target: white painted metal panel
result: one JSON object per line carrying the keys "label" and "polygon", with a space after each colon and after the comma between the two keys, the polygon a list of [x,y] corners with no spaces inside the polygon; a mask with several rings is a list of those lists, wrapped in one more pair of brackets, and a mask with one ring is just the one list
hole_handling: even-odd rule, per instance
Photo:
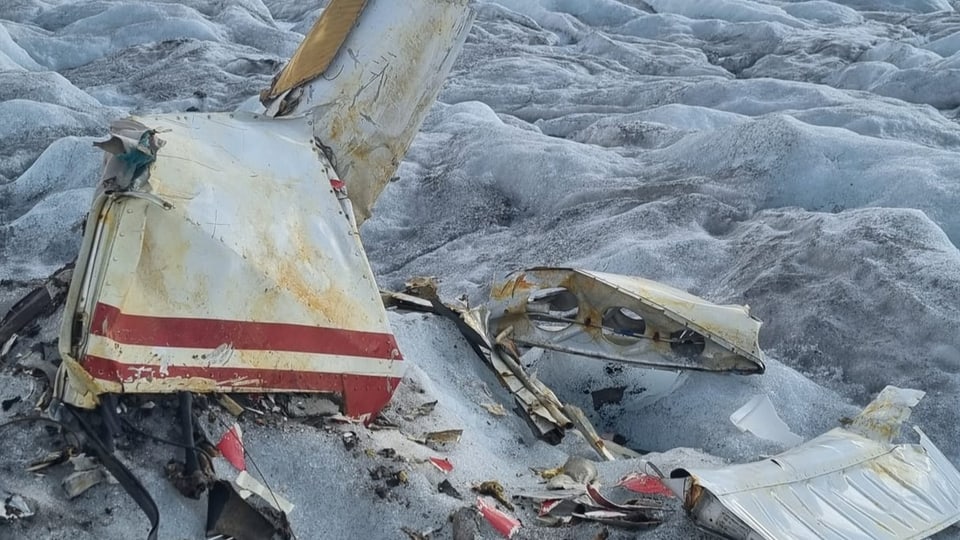
{"label": "white painted metal panel", "polygon": [[162,144],[150,166],[146,184],[134,191],[101,196],[87,228],[92,230],[75,284],[86,283],[68,306],[82,320],[82,335],[73,335],[73,317],[65,318],[68,356],[94,380],[73,381],[91,392],[252,391],[332,392],[342,395],[348,415],[372,414],[386,404],[401,375],[401,356],[388,326],[382,302],[347,204],[332,186],[338,183],[336,173],[313,143],[312,129],[306,118],[270,119],[247,114],[161,115],[133,119],[153,130]]}
{"label": "white painted metal panel", "polygon": [[[267,102],[267,114],[309,115],[313,119],[314,135],[332,150],[334,165],[348,185],[359,223],[367,218],[376,199],[396,170],[440,90],[469,31],[474,15],[466,0],[368,0],[351,31],[322,75]],[[325,50],[322,43],[316,47],[319,55]],[[308,56],[311,51],[297,51]]]}
{"label": "white painted metal panel", "polygon": [[[921,431],[919,444],[892,444],[889,439],[895,436],[922,392],[888,387],[855,420],[852,429],[836,428],[803,444],[763,461],[733,465],[717,469],[687,469],[673,472],[671,476],[690,476],[685,505],[701,525],[738,538],[761,537],[769,540],[818,538],[829,539],[881,539],[900,540],[926,538],[960,520],[960,473]],[[871,428],[865,435],[854,430],[868,421]]]}

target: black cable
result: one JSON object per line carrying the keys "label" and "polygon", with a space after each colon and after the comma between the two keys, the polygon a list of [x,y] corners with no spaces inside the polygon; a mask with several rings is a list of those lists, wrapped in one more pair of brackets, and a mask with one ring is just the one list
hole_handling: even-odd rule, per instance
{"label": "black cable", "polygon": [[179,415],[180,419],[183,440],[187,442],[184,444],[185,462],[185,475],[191,475],[199,470],[199,466],[197,453],[195,449],[195,442],[193,428],[193,405],[192,394],[189,392],[178,392]]}

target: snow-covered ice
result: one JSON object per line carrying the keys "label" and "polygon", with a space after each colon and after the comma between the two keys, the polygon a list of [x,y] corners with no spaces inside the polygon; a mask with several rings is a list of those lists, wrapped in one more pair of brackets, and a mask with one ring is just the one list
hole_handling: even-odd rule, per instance
{"label": "snow-covered ice", "polygon": [[[927,391],[912,417],[955,464],[960,462],[960,213],[960,3],[953,0],[498,0],[476,2],[477,20],[437,104],[361,233],[381,287],[396,288],[413,275],[437,275],[445,295],[482,303],[494,278],[531,264],[571,265],[656,279],[720,303],[747,303],[764,324],[760,341],[769,356],[767,374],[747,377],[689,373],[669,396],[644,396],[651,374],[559,354],[546,353],[530,366],[564,399],[582,407],[602,432],[617,432],[667,469],[680,463],[751,460],[783,449],[733,427],[728,415],[760,393],[767,395],[790,430],[809,439],[851,416],[887,384]],[[222,0],[6,0],[0,7],[0,313],[40,279],[74,258],[102,156],[90,143],[106,134],[109,121],[131,113],[234,110],[266,86],[321,11],[323,1]],[[391,314],[390,320],[409,366],[392,413],[438,398],[436,413],[403,426],[411,430],[464,428],[463,440],[447,454],[456,467],[449,480],[467,492],[470,483],[496,478],[511,492],[536,485],[529,468],[558,466],[571,454],[592,457],[587,446],[572,433],[557,448],[536,440],[518,416],[493,417],[481,404],[511,400],[448,322],[420,314]],[[376,461],[362,452],[345,450],[338,435],[293,423],[271,429],[247,422],[244,435],[266,478],[297,506],[290,518],[300,538],[398,538],[401,525],[450,536],[447,515],[462,503],[435,491],[441,473],[428,464],[405,464],[412,480],[383,500],[375,495],[367,470]],[[101,486],[66,504],[55,474],[43,480],[24,473],[14,447],[40,432],[10,430],[0,454],[0,483],[39,502],[38,516],[0,533],[51,538],[126,538],[145,530],[143,517],[117,486]],[[172,449],[151,445],[140,454],[126,455],[161,504],[163,539],[196,537],[202,529],[204,506],[178,496],[162,475]],[[393,447],[419,459],[423,448],[385,432],[363,434],[367,448]],[[650,538],[695,538],[699,534],[678,514],[670,523],[639,536]],[[520,532],[524,538],[593,537],[599,526]],[[624,401],[594,409],[590,392],[610,386],[626,387]],[[0,369],[0,398],[30,391]],[[601,478],[607,485],[637,464],[600,464]],[[40,332],[40,341],[55,340],[55,316]],[[26,339],[12,353],[27,353]]]}

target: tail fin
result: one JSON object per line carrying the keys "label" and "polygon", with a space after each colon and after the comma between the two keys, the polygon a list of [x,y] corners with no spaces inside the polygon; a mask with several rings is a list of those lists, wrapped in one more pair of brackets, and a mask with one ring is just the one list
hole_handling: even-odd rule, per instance
{"label": "tail fin", "polygon": [[355,208],[358,225],[370,215],[373,204],[397,168],[435,99],[468,33],[474,14],[467,0],[332,0],[289,62],[261,98],[270,116],[307,114],[312,117],[314,133],[319,142],[331,150],[334,166],[347,184]]}

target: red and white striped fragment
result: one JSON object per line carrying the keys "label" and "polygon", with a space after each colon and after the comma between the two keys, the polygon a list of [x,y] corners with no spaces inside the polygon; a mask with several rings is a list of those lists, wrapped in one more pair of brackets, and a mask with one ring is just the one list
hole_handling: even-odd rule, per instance
{"label": "red and white striped fragment", "polygon": [[495,530],[508,539],[512,537],[521,527],[521,522],[516,518],[485,502],[482,498],[477,497],[477,507],[485,519]]}
{"label": "red and white striped fragment", "polygon": [[430,457],[429,461],[440,470],[445,473],[451,472],[454,468],[452,463],[446,458]]}
{"label": "red and white striped fragment", "polygon": [[617,485],[635,493],[664,496],[673,498],[676,495],[657,477],[641,473],[632,473],[619,480]]}

